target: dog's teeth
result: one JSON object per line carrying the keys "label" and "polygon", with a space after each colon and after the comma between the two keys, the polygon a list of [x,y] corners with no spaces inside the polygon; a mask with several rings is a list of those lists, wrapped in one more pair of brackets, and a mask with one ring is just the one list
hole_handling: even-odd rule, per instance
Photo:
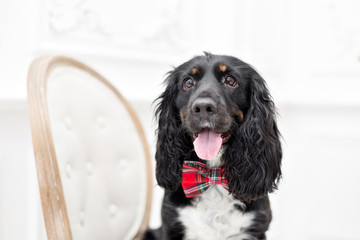
{"label": "dog's teeth", "polygon": [[198,137],[198,133],[195,133],[195,137]]}

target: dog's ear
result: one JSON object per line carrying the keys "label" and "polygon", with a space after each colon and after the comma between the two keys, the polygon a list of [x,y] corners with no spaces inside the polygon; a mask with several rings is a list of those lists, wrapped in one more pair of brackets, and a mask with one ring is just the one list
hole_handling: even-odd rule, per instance
{"label": "dog's ear", "polygon": [[177,109],[175,101],[178,93],[176,71],[170,72],[165,82],[167,85],[166,89],[157,99],[159,102],[156,109],[156,115],[158,119],[157,141],[155,158],[156,160],[156,178],[159,186],[167,190],[176,191],[180,185],[181,179],[181,168],[189,143],[188,136],[181,127],[182,123],[181,122],[179,110]]}
{"label": "dog's ear", "polygon": [[282,153],[280,137],[275,118],[275,107],[264,80],[255,70],[250,69],[248,75],[250,82],[249,93],[250,105],[242,122],[235,131],[235,135],[225,153],[225,161],[224,166],[230,192],[235,196],[244,201],[249,201],[257,199],[276,189],[279,180],[281,176],[281,163]]}

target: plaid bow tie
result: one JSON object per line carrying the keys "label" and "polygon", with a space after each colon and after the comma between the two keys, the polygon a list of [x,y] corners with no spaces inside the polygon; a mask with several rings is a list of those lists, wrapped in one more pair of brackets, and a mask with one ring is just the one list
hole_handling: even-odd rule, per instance
{"label": "plaid bow tie", "polygon": [[199,195],[206,191],[211,185],[219,184],[223,186],[224,188],[228,190],[227,180],[224,177],[224,168],[213,168],[209,169],[207,165],[200,162],[194,161],[184,161],[182,172],[182,185],[185,194],[187,198],[191,198]]}

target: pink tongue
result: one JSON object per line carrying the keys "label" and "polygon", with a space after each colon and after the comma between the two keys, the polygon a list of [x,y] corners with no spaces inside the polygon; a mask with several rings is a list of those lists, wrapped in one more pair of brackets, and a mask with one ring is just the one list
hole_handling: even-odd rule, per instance
{"label": "pink tongue", "polygon": [[222,143],[222,141],[221,134],[218,134],[213,131],[209,129],[203,129],[198,135],[198,136],[193,143],[194,145],[195,151],[198,157],[205,160],[210,160],[215,159],[221,147]]}

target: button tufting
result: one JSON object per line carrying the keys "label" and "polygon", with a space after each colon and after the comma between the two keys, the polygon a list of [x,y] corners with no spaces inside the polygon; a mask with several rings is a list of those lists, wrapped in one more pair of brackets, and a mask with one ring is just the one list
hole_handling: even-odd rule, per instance
{"label": "button tufting", "polygon": [[65,123],[64,124],[67,129],[70,130],[73,128],[73,124],[71,119],[69,118],[71,117],[66,117],[64,121]]}
{"label": "button tufting", "polygon": [[71,167],[70,163],[66,163],[65,169],[67,177],[69,177],[70,179],[72,171],[72,167]]}
{"label": "button tufting", "polygon": [[84,226],[85,219],[85,215],[83,211],[81,211],[79,215],[79,219],[81,227],[82,226]]}
{"label": "button tufting", "polygon": [[91,175],[92,175],[93,171],[93,163],[91,162],[87,162],[86,165],[86,169],[88,174]]}
{"label": "button tufting", "polygon": [[98,116],[96,120],[98,124],[99,127],[101,128],[105,128],[107,124],[105,119],[106,118],[102,116]]}
{"label": "button tufting", "polygon": [[118,208],[115,204],[111,204],[109,208],[110,217],[113,217],[111,218],[115,217],[116,214],[118,210]]}
{"label": "button tufting", "polygon": [[118,165],[121,170],[125,170],[127,168],[128,160],[124,158],[121,158],[118,163]]}

